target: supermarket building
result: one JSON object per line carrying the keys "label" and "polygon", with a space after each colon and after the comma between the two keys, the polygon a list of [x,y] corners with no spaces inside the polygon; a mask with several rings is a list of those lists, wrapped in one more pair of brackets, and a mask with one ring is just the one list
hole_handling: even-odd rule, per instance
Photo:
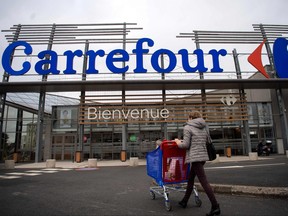
{"label": "supermarket building", "polygon": [[[261,24],[253,25],[253,31],[194,31],[190,33],[180,33],[177,40],[192,39],[196,46],[195,50],[180,49],[177,53],[165,48],[157,49],[157,42],[149,38],[134,38],[129,35],[142,29],[131,23],[109,23],[107,24],[58,24],[36,25],[14,25],[10,29],[1,31],[7,33],[6,37],[8,44],[2,55],[3,79],[0,85],[1,100],[0,119],[1,145],[0,152],[1,160],[12,158],[18,161],[33,161],[37,162],[48,159],[80,161],[89,158],[126,160],[130,156],[144,157],[147,152],[155,148],[157,140],[170,139],[180,137],[189,112],[193,110],[200,110],[209,125],[211,135],[220,156],[229,154],[236,155],[245,155],[256,150],[259,140],[272,141],[273,153],[284,154],[287,149],[287,127],[286,104],[288,80],[285,73],[287,50],[286,36],[288,32],[288,25],[267,25]],[[242,51],[242,47],[249,47],[254,51],[250,61],[253,66],[248,67],[247,58],[252,52]],[[241,47],[229,50],[230,45]],[[191,46],[191,41],[187,41],[187,48]]]}

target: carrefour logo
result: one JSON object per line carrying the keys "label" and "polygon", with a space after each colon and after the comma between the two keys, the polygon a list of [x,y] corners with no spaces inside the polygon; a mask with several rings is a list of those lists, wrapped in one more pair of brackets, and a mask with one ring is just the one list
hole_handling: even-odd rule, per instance
{"label": "carrefour logo", "polygon": [[[194,50],[193,53],[196,57],[196,61],[194,61],[192,66],[189,57],[189,51],[185,49],[180,49],[177,54],[181,57],[177,58],[175,53],[168,49],[159,49],[150,54],[150,63],[153,69],[159,73],[169,73],[174,70],[176,66],[181,65],[184,71],[188,73],[201,72],[214,72],[219,73],[224,71],[220,64],[220,59],[225,57],[228,52],[224,49],[212,49],[207,53],[212,63],[208,69],[208,66],[204,59],[204,51],[201,49]],[[77,58],[82,58],[85,54],[88,58],[86,74],[97,74],[99,71],[97,67],[97,60],[100,58],[106,58],[106,68],[113,73],[120,74],[126,73],[130,68],[129,61],[131,61],[130,55],[126,50],[120,49],[113,50],[108,53],[101,49],[97,50],[89,50],[85,53],[81,50],[67,50],[62,54],[66,59],[66,67],[62,72],[65,74],[76,74],[76,70],[74,68],[74,60]],[[37,54],[38,60],[33,66],[31,62],[23,60],[21,68],[17,70],[12,67],[10,59],[16,49],[22,50],[27,57],[33,53],[33,47],[28,43],[24,41],[17,41],[10,44],[4,51],[2,57],[2,65],[4,70],[10,75],[20,76],[26,73],[34,66],[34,71],[40,75],[57,74],[61,72],[58,67],[58,62],[59,54],[52,50],[45,50],[41,51]],[[288,41],[284,38],[278,38],[274,43],[273,49],[274,57],[274,62],[277,75],[280,78],[288,78],[288,49],[287,51]],[[144,56],[150,52],[149,47],[154,47],[154,41],[149,38],[141,38],[136,43],[135,47],[132,51],[133,55],[135,55],[135,68],[131,70],[135,73],[147,73],[147,68],[144,64]],[[249,62],[266,77],[269,78],[269,76],[264,69],[261,58],[262,48],[265,43],[265,39],[248,58]],[[161,54],[165,54],[168,62],[164,68],[160,65],[159,61]],[[127,64],[120,66],[118,62],[126,62]]]}
{"label": "carrefour logo", "polygon": [[287,40],[284,38],[279,38],[275,41],[273,49],[274,57],[274,61],[275,67],[278,77],[283,78],[288,78],[288,40]]}
{"label": "carrefour logo", "polygon": [[[274,65],[276,72],[277,76],[280,78],[288,78],[288,40],[284,38],[277,38],[274,43],[273,47]],[[248,58],[249,63],[251,64],[267,78],[269,78],[269,76],[264,68],[263,64],[262,63],[261,52],[262,54],[262,48],[266,41],[265,39],[254,51]]]}
{"label": "carrefour logo", "polygon": [[237,100],[237,98],[236,98],[232,95],[226,95],[228,96],[223,96],[220,100],[224,105],[231,106],[235,104]]}
{"label": "carrefour logo", "polygon": [[[63,72],[63,74],[76,74],[76,71],[73,66],[75,58],[80,58],[85,54],[88,58],[86,74],[97,74],[99,71],[97,67],[97,60],[100,58],[106,58],[106,68],[113,73],[120,74],[126,73],[130,69],[130,56],[126,50],[118,49],[113,50],[108,53],[101,49],[97,50],[89,50],[85,53],[81,50],[67,50],[62,54],[66,59],[66,68]],[[184,49],[179,50],[180,60],[176,58],[176,55],[170,49],[159,49],[151,54],[150,63],[154,70],[160,73],[169,73],[175,69],[178,64],[182,64],[182,68],[188,73],[199,72],[207,72],[209,69],[206,65],[204,59],[204,51],[200,49],[193,50],[193,53],[197,59],[196,65],[191,65],[190,63],[188,50]],[[33,65],[28,61],[23,61],[21,69],[15,70],[10,63],[10,56],[14,54],[15,49],[19,49],[23,50],[24,54],[28,56],[33,53],[33,47],[28,43],[24,41],[16,41],[18,42],[11,43],[5,50],[2,57],[2,66],[7,73],[11,75],[22,75],[28,72]],[[59,56],[54,50],[43,50],[38,53],[37,57],[39,59],[34,66],[34,70],[40,75],[57,74],[61,73],[58,67],[58,60]],[[135,57],[136,61],[134,65],[137,65],[133,70],[134,73],[147,73],[147,69],[144,64],[143,56],[149,53],[149,47],[154,47],[154,41],[149,38],[141,38],[136,43],[135,49],[131,50]],[[220,67],[220,63],[219,59],[223,56],[226,56],[227,51],[223,49],[217,50],[213,49],[208,52],[209,57],[211,55],[212,65],[209,70],[212,72],[221,72],[224,70]],[[159,59],[162,54],[166,54],[168,61],[167,67],[163,68],[159,63]],[[125,66],[116,64],[120,62],[127,62]],[[144,45],[148,47],[144,49]]]}

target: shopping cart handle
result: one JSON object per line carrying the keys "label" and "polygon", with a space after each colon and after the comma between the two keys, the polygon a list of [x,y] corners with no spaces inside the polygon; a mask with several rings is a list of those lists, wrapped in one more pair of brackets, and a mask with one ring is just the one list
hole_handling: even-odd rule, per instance
{"label": "shopping cart handle", "polygon": [[172,146],[170,145],[176,146],[177,145],[175,141],[169,141],[168,140],[167,145],[169,145]]}
{"label": "shopping cart handle", "polygon": [[164,146],[164,148],[167,147],[178,147],[177,143],[173,140],[166,140],[164,141],[163,141],[161,145],[163,149]]}

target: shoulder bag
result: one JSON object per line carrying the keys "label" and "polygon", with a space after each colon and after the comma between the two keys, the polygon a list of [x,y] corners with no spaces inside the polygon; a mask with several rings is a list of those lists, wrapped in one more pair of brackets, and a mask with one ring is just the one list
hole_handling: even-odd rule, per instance
{"label": "shoulder bag", "polygon": [[216,159],[216,152],[213,142],[212,144],[212,140],[209,133],[208,132],[206,128],[205,129],[207,133],[207,139],[206,146],[209,159],[209,161],[212,161]]}

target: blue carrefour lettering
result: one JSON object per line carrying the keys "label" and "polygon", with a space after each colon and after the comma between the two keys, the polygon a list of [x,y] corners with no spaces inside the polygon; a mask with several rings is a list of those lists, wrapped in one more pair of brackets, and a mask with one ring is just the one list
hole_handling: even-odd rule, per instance
{"label": "blue carrefour lettering", "polygon": [[189,65],[188,52],[186,49],[182,49],[177,52],[182,56],[182,61],[183,69],[187,72],[194,72],[198,71],[201,72],[205,72],[209,69],[204,66],[204,55],[203,50],[199,49],[197,49],[192,53],[195,54],[197,57],[197,65],[196,67],[192,67]]}
{"label": "blue carrefour lettering", "polygon": [[3,53],[2,58],[2,65],[4,69],[8,74],[13,75],[22,75],[29,71],[31,67],[31,65],[30,63],[26,61],[22,63],[23,68],[22,69],[17,71],[12,68],[10,59],[14,52],[16,48],[20,46],[24,46],[24,52],[26,55],[30,55],[31,54],[33,50],[30,44],[24,41],[19,41],[12,43],[7,47]]}
{"label": "blue carrefour lettering", "polygon": [[[147,47],[154,47],[154,41],[149,38],[141,38],[136,42],[135,49],[132,49],[132,53],[135,54],[135,62],[131,63],[136,66],[133,71],[135,73],[146,73],[147,71],[144,65],[144,55],[146,55],[145,62],[150,62],[153,69],[160,73],[169,73],[174,70],[178,62],[176,61],[181,61],[183,69],[187,72],[207,72],[209,68],[205,67],[204,54],[203,49],[197,49],[192,52],[197,57],[193,68],[189,63],[189,52],[185,49],[178,50],[179,57],[172,51],[168,49],[158,49],[149,55],[149,48],[144,48],[144,44]],[[63,71],[64,74],[76,74],[77,71],[74,68],[74,61],[76,57],[82,58],[83,56],[87,59],[86,74],[97,74],[98,72],[96,62],[97,58],[106,57],[106,68],[113,73],[120,74],[126,73],[129,68],[130,55],[125,49],[115,49],[106,54],[104,50],[98,49],[100,50],[89,50],[85,53],[81,50],[70,51],[72,50],[64,51],[63,56],[66,56],[66,67]],[[22,62],[22,69],[18,70],[14,70],[11,65],[12,63],[10,59],[12,59],[14,52],[18,47],[24,47],[24,52],[27,56],[31,54],[33,50],[31,45],[24,41],[18,41],[9,45],[5,50],[2,56],[2,64],[5,71],[10,75],[22,75],[28,72],[31,67],[31,63],[27,61]],[[37,53],[38,61],[34,64],[35,72],[41,75],[56,74],[60,73],[58,66],[59,55],[54,50],[44,50]],[[208,54],[212,56],[212,65],[211,72],[222,72],[223,70],[220,66],[219,56],[226,56],[227,51],[223,49],[218,50],[210,50]],[[278,41],[279,48],[275,47],[279,52],[283,52],[281,43],[286,43],[286,55],[287,53],[287,42]],[[166,60],[164,65],[160,64],[160,55],[165,55]],[[284,63],[278,63],[277,65],[281,73],[281,68]],[[282,61],[279,56],[279,61],[282,62]]]}
{"label": "blue carrefour lettering", "polygon": [[288,40],[284,38],[277,38],[274,43],[273,49],[274,61],[276,73],[278,77],[283,78],[288,78]]}
{"label": "blue carrefour lettering", "polygon": [[143,54],[147,54],[149,51],[149,49],[143,49],[143,43],[146,42],[147,42],[148,46],[152,47],[154,45],[154,41],[152,39],[148,38],[141,38],[143,39],[139,39],[136,44],[136,49],[133,49],[132,52],[136,54],[136,68],[134,70],[135,73],[146,73],[147,71],[147,69],[144,69],[143,64]]}
{"label": "blue carrefour lettering", "polygon": [[[129,61],[129,55],[125,50],[117,49],[112,51],[107,55],[106,62],[107,68],[114,73],[123,73],[127,72],[127,71],[129,67],[128,66],[122,67],[124,68],[119,68],[114,65],[114,62],[124,62]],[[119,57],[114,57],[117,56]]]}
{"label": "blue carrefour lettering", "polygon": [[104,50],[100,50],[96,51],[96,52],[92,50],[88,50],[86,53],[86,54],[89,58],[88,65],[88,69],[86,71],[87,74],[97,74],[99,71],[95,68],[96,62],[96,57],[98,56],[103,57],[105,54]]}
{"label": "blue carrefour lettering", "polygon": [[[166,49],[160,49],[153,53],[153,54],[151,58],[151,62],[152,66],[157,72],[162,73],[168,73],[170,72],[176,67],[177,61],[175,54],[171,51]],[[159,56],[161,55],[164,54],[168,56],[169,60],[169,64],[167,68],[163,68],[160,66],[159,65]]]}
{"label": "blue carrefour lettering", "polygon": [[219,57],[219,55],[224,56],[228,55],[227,54],[227,51],[223,49],[222,49],[218,51],[214,49],[213,49],[209,51],[209,55],[210,54],[212,55],[213,67],[211,70],[211,72],[222,72],[223,70],[224,69],[220,68]]}
{"label": "blue carrefour lettering", "polygon": [[65,74],[76,74],[76,70],[73,69],[73,64],[74,66],[73,61],[75,56],[80,57],[84,54],[83,53],[81,50],[77,50],[73,52],[70,50],[67,51],[63,54],[67,56],[66,65],[66,69],[62,72]]}
{"label": "blue carrefour lettering", "polygon": [[[57,70],[57,66],[58,56],[56,52],[51,50],[44,50],[46,51],[42,51],[38,54],[38,58],[41,59],[46,58],[43,60],[38,61],[35,65],[35,70],[38,74],[43,75],[47,75],[50,73],[55,74],[59,74],[60,72],[61,71]],[[49,66],[50,64],[50,68]]]}

